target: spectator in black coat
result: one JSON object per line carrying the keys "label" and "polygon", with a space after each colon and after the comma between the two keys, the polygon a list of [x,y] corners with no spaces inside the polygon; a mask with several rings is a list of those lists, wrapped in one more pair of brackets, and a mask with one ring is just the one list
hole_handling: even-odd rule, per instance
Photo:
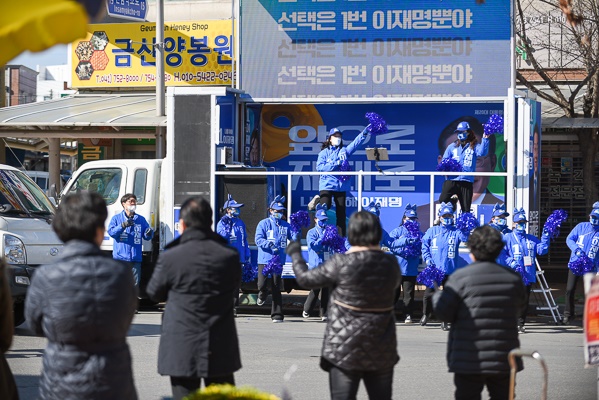
{"label": "spectator in black coat", "polygon": [[454,373],[455,399],[480,399],[481,392],[486,384],[491,400],[508,399],[509,393],[510,368],[508,361],[508,353],[513,349],[519,347],[517,324],[519,311],[526,305],[525,289],[519,274],[494,262],[504,247],[501,234],[492,227],[485,225],[474,230],[469,237],[468,245],[473,263],[466,267],[455,271],[448,279],[442,291],[435,293],[433,300],[435,314],[443,321],[451,324],[448,341],[447,356],[449,371]]}
{"label": "spectator in black coat", "polygon": [[378,217],[367,211],[353,213],[349,221],[348,238],[352,248],[345,254],[337,254],[316,268],[309,270],[301,254],[301,246],[298,240],[289,245],[287,251],[292,257],[294,271],[299,284],[308,289],[324,287],[332,287],[331,298],[321,358],[321,367],[328,372],[332,400],[355,399],[361,379],[363,380],[370,399],[385,400],[392,398],[393,369],[398,360],[394,307],[394,293],[400,282],[401,274],[396,257],[382,252],[380,246],[382,230]]}
{"label": "spectator in black coat", "polygon": [[146,290],[151,299],[160,302],[167,301],[163,319],[158,358],[158,373],[170,376],[174,400],[181,399],[200,388],[202,378],[206,386],[215,383],[234,383],[234,372],[241,368],[239,348],[234,315],[234,296],[238,291],[241,279],[241,270],[239,266],[239,253],[235,248],[228,246],[227,241],[211,230],[213,212],[208,202],[199,196],[185,200],[181,208],[181,218],[179,222],[181,236],[169,244],[166,251],[161,255]]}
{"label": "spectator in black coat", "polygon": [[7,400],[18,400],[19,396],[14,377],[6,360],[4,354],[10,347],[12,343],[14,326],[12,302],[11,297],[9,284],[4,261],[0,259],[0,399]]}
{"label": "spectator in black coat", "polygon": [[35,334],[47,337],[48,341],[43,360],[43,367],[39,385],[39,395],[41,399],[72,400],[137,399],[132,373],[130,352],[126,338],[137,304],[137,293],[130,267],[105,255],[100,249],[104,236],[107,211],[105,201],[98,193],[81,192],[66,196],[62,201],[51,225],[59,237],[65,244],[61,260],[54,264],[42,266],[36,271],[26,298],[26,318]]}

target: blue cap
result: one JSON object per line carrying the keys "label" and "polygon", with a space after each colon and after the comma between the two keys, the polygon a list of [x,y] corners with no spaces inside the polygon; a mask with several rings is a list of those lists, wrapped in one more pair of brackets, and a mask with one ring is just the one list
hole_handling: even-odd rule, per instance
{"label": "blue cap", "polygon": [[283,196],[277,195],[274,199],[270,204],[269,207],[270,209],[279,210],[285,210],[286,208],[284,204],[286,199],[285,196]]}
{"label": "blue cap", "polygon": [[230,194],[228,196],[228,200],[224,203],[223,208],[223,209],[232,208],[237,208],[242,207],[245,205],[242,203],[238,203],[234,200]]}
{"label": "blue cap", "polygon": [[523,208],[517,209],[516,207],[514,210],[513,221],[517,223],[520,222],[528,222],[527,219],[526,214]]}
{"label": "blue cap", "polygon": [[336,134],[342,135],[340,134],[342,134],[340,130],[337,128],[332,128],[329,132],[327,136],[327,138]]}
{"label": "blue cap", "polygon": [[317,209],[315,216],[318,220],[328,220],[328,216],[327,215],[326,210],[322,209],[318,210]]}
{"label": "blue cap", "polygon": [[371,201],[369,205],[365,208],[366,210],[367,211],[377,216],[377,217],[380,216],[380,207],[381,207],[380,203],[376,203],[375,205],[374,201]]}
{"label": "blue cap", "polygon": [[599,208],[599,201],[597,202],[595,202],[592,207],[594,209],[595,209]]}
{"label": "blue cap", "polygon": [[405,216],[409,218],[417,218],[417,205],[408,203],[406,206],[404,213],[404,217]]}
{"label": "blue cap", "polygon": [[595,208],[591,211],[590,216],[591,216],[599,218],[599,208]]}
{"label": "blue cap", "polygon": [[453,215],[454,211],[453,206],[452,204],[448,202],[449,203],[441,203],[441,205],[438,212],[438,215],[441,216],[448,214],[449,214]]}
{"label": "blue cap", "polygon": [[470,126],[469,126],[468,122],[464,121],[459,123],[455,131],[455,132],[462,131],[466,131],[470,130]]}
{"label": "blue cap", "polygon": [[495,217],[502,216],[506,216],[506,217],[510,215],[506,210],[504,204],[496,203],[493,208],[493,212],[492,216]]}

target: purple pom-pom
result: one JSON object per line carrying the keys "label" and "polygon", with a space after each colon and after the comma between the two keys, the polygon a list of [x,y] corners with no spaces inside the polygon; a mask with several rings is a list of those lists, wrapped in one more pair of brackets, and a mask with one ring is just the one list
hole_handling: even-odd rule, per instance
{"label": "purple pom-pom", "polygon": [[283,267],[279,256],[275,255],[274,257],[269,260],[267,264],[263,267],[262,273],[265,277],[269,277],[269,278],[275,275],[281,275],[282,273]]}
{"label": "purple pom-pom", "polygon": [[257,267],[248,262],[247,262],[242,265],[242,281],[245,282],[251,282],[257,279],[258,270]]}
{"label": "purple pom-pom", "polygon": [[441,162],[437,165],[436,170],[439,171],[456,172],[460,172],[462,171],[462,167],[460,163],[452,158],[445,158],[441,160]]}
{"label": "purple pom-pom", "polygon": [[368,112],[365,116],[369,121],[369,126],[370,124],[369,130],[372,135],[384,134],[384,133],[388,132],[388,128],[386,123],[382,117],[376,113],[372,112]]}
{"label": "purple pom-pom", "polygon": [[[341,164],[339,170],[342,171],[352,171],[352,168],[347,159],[344,159]],[[338,178],[341,182],[346,182],[350,177],[351,176],[345,175],[339,175]]]}
{"label": "purple pom-pom", "polygon": [[479,226],[479,222],[473,214],[468,212],[460,214],[456,221],[456,228],[463,232],[470,232],[474,229]]}
{"label": "purple pom-pom", "polygon": [[488,121],[484,126],[484,133],[487,135],[499,134],[503,134],[503,117],[497,114],[492,114],[494,115],[491,115]]}
{"label": "purple pom-pom", "polygon": [[514,271],[518,272],[521,276],[524,284],[526,286],[530,285],[530,283],[526,276],[526,272],[524,267],[520,264],[519,263],[514,267]]}
{"label": "purple pom-pom", "polygon": [[568,215],[566,211],[562,209],[559,209],[552,212],[552,213],[548,218],[544,225],[543,230],[543,234],[547,233],[552,240],[558,236],[559,236],[561,224],[567,219]]}
{"label": "purple pom-pom", "polygon": [[430,288],[434,288],[434,282],[436,282],[439,286],[443,280],[445,276],[444,272],[437,268],[435,265],[431,264],[426,266],[424,270],[418,274],[417,278],[417,282],[418,282]]}
{"label": "purple pom-pom", "polygon": [[594,263],[588,256],[584,255],[577,258],[576,260],[569,263],[568,266],[574,275],[578,276],[582,276],[589,272],[594,272]]}
{"label": "purple pom-pom", "polygon": [[399,255],[403,258],[409,258],[420,257],[421,254],[422,242],[421,243],[422,234],[420,231],[420,224],[416,221],[408,220],[402,225],[407,229],[408,233],[407,237],[411,239],[415,239],[413,242],[403,247]]}
{"label": "purple pom-pom", "polygon": [[339,236],[336,226],[331,225],[327,225],[324,230],[322,243],[330,248],[333,252],[338,253],[345,253],[345,241],[343,237]]}
{"label": "purple pom-pom", "polygon": [[221,219],[221,224],[222,222],[223,226],[228,233],[230,233],[232,229],[233,225],[233,219],[228,216],[223,216]]}
{"label": "purple pom-pom", "polygon": [[290,215],[290,223],[291,231],[293,235],[297,234],[301,232],[302,228],[306,228],[310,226],[310,217],[308,211],[300,210]]}

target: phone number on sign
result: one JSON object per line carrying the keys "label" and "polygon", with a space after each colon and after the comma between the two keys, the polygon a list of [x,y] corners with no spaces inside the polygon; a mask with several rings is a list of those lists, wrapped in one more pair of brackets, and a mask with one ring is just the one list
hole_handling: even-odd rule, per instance
{"label": "phone number on sign", "polygon": [[214,82],[218,80],[223,81],[230,81],[232,78],[232,71],[224,71],[220,72],[212,71],[206,71],[208,72],[184,73],[177,73],[179,72],[173,74],[174,80],[176,82],[180,81],[185,82],[195,81],[200,82]]}

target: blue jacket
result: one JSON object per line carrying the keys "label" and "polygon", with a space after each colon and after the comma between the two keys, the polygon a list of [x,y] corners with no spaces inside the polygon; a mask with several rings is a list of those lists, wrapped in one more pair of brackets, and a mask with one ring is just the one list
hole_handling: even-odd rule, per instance
{"label": "blue jacket", "polygon": [[[288,240],[295,240],[299,233],[292,237],[290,226],[287,221],[280,219],[278,220],[271,216],[260,221],[256,227],[255,238],[255,242],[258,247],[258,264],[267,264],[275,255],[279,255],[280,259],[284,264],[286,257],[285,251]],[[273,243],[277,251],[272,250],[271,243]]]}
{"label": "blue jacket", "polygon": [[[448,146],[444,153],[443,158],[452,158],[457,161],[462,167],[462,172],[475,172],[476,168],[476,163],[477,157],[487,156],[489,146],[489,139],[483,137],[481,143],[477,144],[473,150],[469,144],[462,146],[456,141]],[[451,180],[465,181],[474,182],[474,176],[457,176],[456,178],[452,178]]]}
{"label": "blue jacket", "polygon": [[390,248],[391,251],[396,257],[400,266],[402,276],[417,276],[418,272],[418,267],[420,259],[418,256],[405,258],[400,255],[404,249],[408,244],[409,231],[402,225],[391,231],[389,235],[392,241]]}
{"label": "blue jacket", "polygon": [[576,249],[581,248],[590,259],[594,261],[594,271],[596,272],[599,266],[599,227],[595,227],[589,222],[582,222],[575,226],[568,236],[566,242],[572,252],[569,262],[575,261],[578,258],[575,254]]}
{"label": "blue jacket", "polygon": [[[367,131],[364,131],[355,138],[349,145],[341,147],[335,146],[330,146],[320,151],[317,162],[317,171],[321,172],[338,171],[343,160],[349,158],[365,141],[368,135]],[[348,191],[350,187],[350,179],[342,183],[339,179],[339,175],[320,175],[319,190],[338,191]]]}
{"label": "blue jacket", "polygon": [[[536,256],[547,254],[549,246],[550,239],[548,235],[543,235],[541,240],[534,236],[526,233],[521,233],[515,230],[510,233],[503,236],[506,243],[505,249],[507,253],[506,262],[509,267],[515,270],[517,266],[524,268],[526,280],[531,284],[536,282]],[[525,261],[524,257],[531,257],[530,265],[525,265]]]}
{"label": "blue jacket", "polygon": [[[108,227],[108,234],[114,239],[113,254],[113,259],[129,262],[142,262],[142,240],[151,240],[153,236],[153,231],[144,217],[135,213],[133,218],[135,225],[123,229],[122,225],[128,218],[124,210],[122,212],[113,216]],[[149,228],[149,232],[146,236],[146,232]]]}
{"label": "blue jacket", "polygon": [[250,251],[247,236],[246,226],[242,220],[236,217],[231,217],[228,215],[224,215],[218,223],[217,226],[217,233],[229,242],[227,243],[238,250],[240,258],[240,263],[244,263],[250,259]]}
{"label": "blue jacket", "polygon": [[329,247],[322,244],[323,239],[324,235],[324,230],[318,226],[316,226],[307,232],[306,238],[308,249],[308,269],[314,269],[328,259],[333,253]]}
{"label": "blue jacket", "polygon": [[459,254],[459,246],[462,241],[468,241],[469,233],[464,234],[453,225],[448,227],[440,225],[429,228],[422,239],[422,258],[427,264],[431,261],[439,269],[443,271],[448,276],[463,265]]}
{"label": "blue jacket", "polygon": [[[505,247],[504,247],[496,260],[496,263],[501,265],[504,266],[508,266],[506,259],[507,259],[507,251]],[[502,235],[505,244],[505,235],[513,231],[506,226],[502,227],[501,227],[493,223],[489,223],[490,226],[499,231]]]}

